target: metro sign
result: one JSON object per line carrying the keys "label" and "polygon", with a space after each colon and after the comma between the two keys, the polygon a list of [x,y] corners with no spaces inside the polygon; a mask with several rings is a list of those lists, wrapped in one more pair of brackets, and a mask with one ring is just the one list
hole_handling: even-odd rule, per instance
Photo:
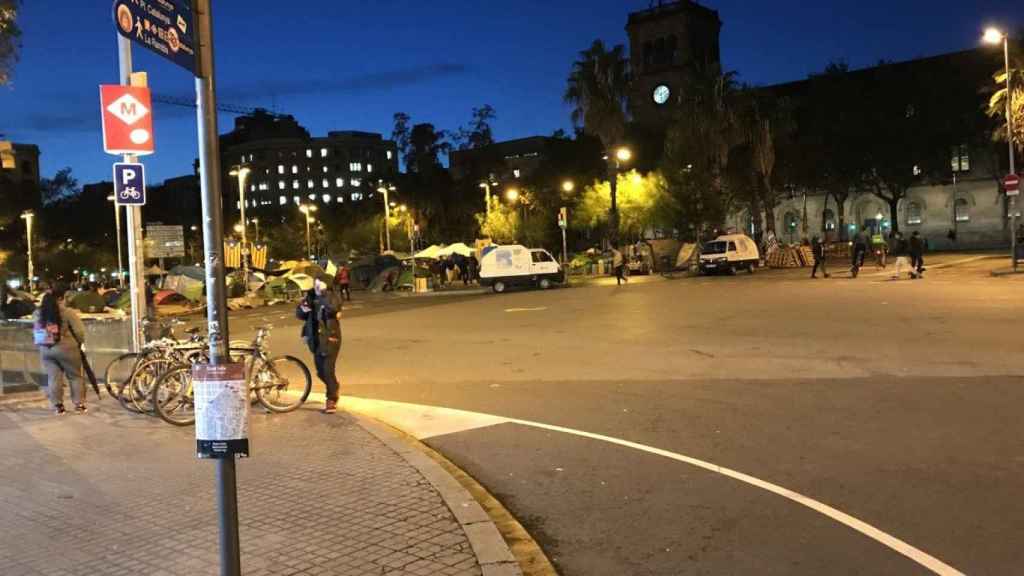
{"label": "metro sign", "polygon": [[149,88],[117,85],[100,85],[104,151],[110,154],[121,155],[125,154],[146,155],[155,153],[151,97]]}
{"label": "metro sign", "polygon": [[1020,177],[1014,174],[1010,174],[1005,177],[1004,182],[1004,187],[1007,196],[1018,196],[1020,193]]}

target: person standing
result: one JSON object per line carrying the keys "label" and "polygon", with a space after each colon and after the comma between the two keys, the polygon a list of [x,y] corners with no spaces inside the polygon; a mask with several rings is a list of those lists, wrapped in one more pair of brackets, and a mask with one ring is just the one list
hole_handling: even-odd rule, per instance
{"label": "person standing", "polygon": [[618,249],[613,247],[612,249],[613,259],[613,269],[617,281],[617,285],[620,285],[624,282],[628,283],[628,278],[625,277],[625,260],[622,253]]}
{"label": "person standing", "polygon": [[313,289],[308,292],[296,311],[296,317],[304,322],[302,332],[302,336],[314,358],[317,376],[324,383],[326,390],[326,399],[323,414],[332,414],[336,413],[340,387],[336,374],[336,365],[341,349],[342,335],[340,322],[343,304],[341,298],[331,285],[333,279],[322,272],[315,276]]}
{"label": "person standing", "polygon": [[911,262],[911,277],[915,279],[922,277],[925,270],[923,262],[924,243],[918,231],[914,231],[911,236],[909,243],[909,250]]}
{"label": "person standing", "polygon": [[820,268],[825,278],[829,278],[831,274],[827,273],[826,262],[827,255],[826,250],[826,245],[820,241],[819,237],[814,236],[811,242],[814,261],[811,278],[816,278],[817,270]]}
{"label": "person standing", "polygon": [[863,229],[855,236],[853,249],[851,275],[855,278],[858,276],[860,268],[863,266],[865,257],[868,249],[868,245],[869,241],[866,233]]}
{"label": "person standing", "polygon": [[890,249],[895,259],[895,269],[892,276],[893,280],[897,280],[904,269],[912,269],[908,261],[907,254],[907,243],[901,232],[894,232],[891,238]]}
{"label": "person standing", "polygon": [[49,399],[56,414],[61,415],[67,413],[64,404],[64,389],[65,379],[70,381],[72,401],[78,414],[87,414],[85,399],[86,390],[83,375],[82,352],[85,342],[85,328],[77,311],[64,305],[64,298],[67,291],[65,286],[57,284],[50,291],[46,292],[34,317],[33,331],[34,343],[39,347],[41,363],[46,372],[48,381],[47,388]]}
{"label": "person standing", "polygon": [[336,274],[335,281],[339,291],[346,301],[351,301],[350,286],[350,271],[346,264],[343,263]]}

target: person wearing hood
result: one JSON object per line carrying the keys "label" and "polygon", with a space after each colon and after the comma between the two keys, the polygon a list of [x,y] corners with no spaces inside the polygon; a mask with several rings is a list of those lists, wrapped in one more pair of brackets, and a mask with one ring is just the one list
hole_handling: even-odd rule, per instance
{"label": "person wearing hood", "polygon": [[305,296],[296,310],[296,317],[304,321],[301,335],[314,357],[317,376],[326,387],[326,400],[323,413],[332,414],[336,413],[340,386],[336,373],[336,363],[341,351],[342,335],[340,323],[343,303],[340,296],[334,288],[332,278],[324,273],[317,273],[314,278],[314,286]]}

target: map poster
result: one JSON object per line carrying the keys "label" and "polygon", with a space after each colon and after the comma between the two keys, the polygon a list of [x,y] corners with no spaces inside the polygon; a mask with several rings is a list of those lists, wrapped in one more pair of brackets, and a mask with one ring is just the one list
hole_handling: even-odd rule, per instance
{"label": "map poster", "polygon": [[240,363],[218,365],[206,364],[195,365],[192,370],[196,423],[197,457],[211,459],[222,459],[238,456],[249,457],[248,425],[249,421],[249,392],[245,377],[245,365]]}

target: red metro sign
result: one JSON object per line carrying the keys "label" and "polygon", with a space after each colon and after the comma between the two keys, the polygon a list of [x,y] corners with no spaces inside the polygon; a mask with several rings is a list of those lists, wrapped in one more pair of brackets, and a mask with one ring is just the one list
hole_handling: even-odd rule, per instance
{"label": "red metro sign", "polygon": [[110,154],[121,155],[125,154],[146,155],[155,153],[151,96],[148,88],[118,85],[101,85],[100,90],[104,151]]}

